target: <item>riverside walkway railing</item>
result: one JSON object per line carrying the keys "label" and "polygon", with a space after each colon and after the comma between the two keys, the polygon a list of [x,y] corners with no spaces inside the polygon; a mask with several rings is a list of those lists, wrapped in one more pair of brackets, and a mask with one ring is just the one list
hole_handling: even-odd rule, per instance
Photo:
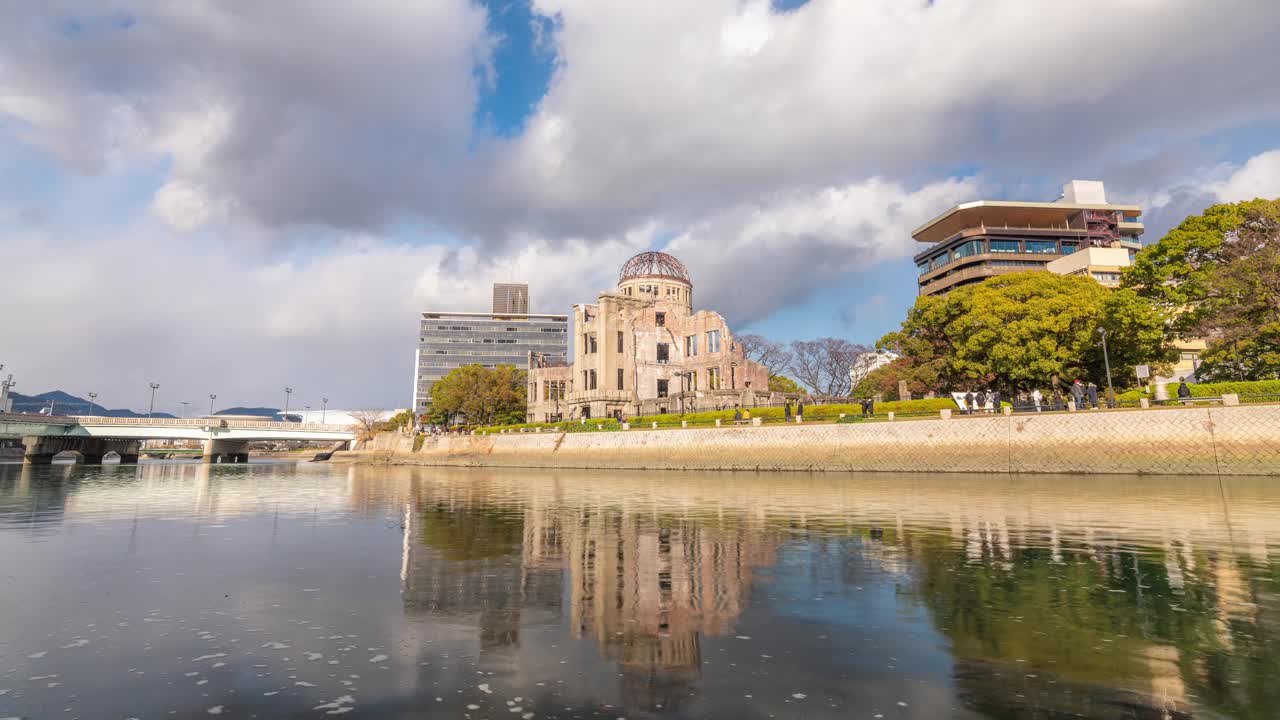
{"label": "riverside walkway railing", "polygon": [[55,416],[55,420],[70,420],[82,425],[134,426],[153,427],[189,427],[202,428],[210,426],[239,429],[258,429],[335,432],[348,432],[353,430],[350,426],[315,423],[302,423],[260,420],[249,420],[214,418],[193,418],[189,419],[169,418],[130,418],[95,416]]}
{"label": "riverside walkway railing", "polygon": [[[774,426],[788,424],[845,423],[876,423],[947,418],[958,421],[995,416],[1001,414],[990,410],[966,413],[957,406],[946,410],[910,411],[887,411],[873,407],[873,413],[865,416],[857,411],[836,413],[824,411],[821,405],[806,408],[803,416],[786,417],[778,411],[782,405],[762,405],[742,409],[752,413],[751,417],[736,419],[732,417],[689,419],[671,413],[657,420],[640,417],[619,421],[612,418],[572,419],[551,423],[533,423],[504,427],[490,427],[478,429],[477,434],[498,434],[548,432],[608,432],[662,429],[727,428],[738,426]],[[1069,409],[1065,398],[1060,407],[1054,407],[1052,401],[1042,403],[1039,408],[1019,402],[1005,407],[1013,416],[1124,412],[1157,413],[1167,409],[1218,405],[1280,405],[1280,394],[1207,396],[1161,400],[1149,399],[1145,406],[1138,400],[1118,401],[1110,407],[1101,396],[1097,407],[1090,405]]]}

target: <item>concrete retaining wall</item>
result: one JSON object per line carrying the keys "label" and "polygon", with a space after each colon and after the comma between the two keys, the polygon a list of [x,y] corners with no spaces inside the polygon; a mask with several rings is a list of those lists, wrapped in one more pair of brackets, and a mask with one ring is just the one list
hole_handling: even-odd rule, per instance
{"label": "concrete retaining wall", "polygon": [[654,469],[1067,473],[1280,475],[1280,406],[1244,406],[1003,416],[857,424],[799,425],[589,433],[526,433],[428,438],[417,453],[409,436],[380,436],[358,457],[362,460],[430,465],[510,467]]}

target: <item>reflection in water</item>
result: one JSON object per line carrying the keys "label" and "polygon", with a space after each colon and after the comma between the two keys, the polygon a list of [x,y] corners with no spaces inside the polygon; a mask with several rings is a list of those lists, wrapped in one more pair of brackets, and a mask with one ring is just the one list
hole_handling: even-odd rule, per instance
{"label": "reflection in water", "polygon": [[[152,568],[170,554],[214,552],[211,537],[260,537],[251,548],[206,557],[205,572],[271,590],[261,601],[240,601],[236,635],[314,622],[319,630],[292,643],[335,642],[312,651],[335,669],[305,682],[354,699],[342,706],[390,717],[409,716],[428,698],[475,717],[507,717],[512,706],[540,717],[874,717],[1280,717],[1280,613],[1275,556],[1280,533],[1280,488],[1264,479],[852,476],[504,471],[274,465],[227,467],[153,464],[124,469],[0,467],[0,552],[42,556],[9,572],[47,593],[75,593],[77,555],[55,545],[123,539],[120,553]],[[23,678],[40,676],[28,632],[0,625],[0,659],[23,668],[1,680],[35,716],[58,703]],[[274,668],[260,672],[261,695],[279,714],[312,706],[274,686]],[[68,624],[52,605],[46,612],[27,606],[24,620],[50,636]],[[83,595],[99,615],[135,611],[101,595]],[[312,568],[318,555],[332,584],[282,577]],[[364,625],[358,641],[329,631],[356,618]],[[306,620],[271,620],[276,609],[305,609]],[[132,679],[143,693],[171,680],[158,671],[154,680]],[[247,558],[255,552],[279,561],[268,572]],[[246,711],[269,709],[249,703],[242,679],[237,700]],[[149,598],[147,607],[195,600]]]}

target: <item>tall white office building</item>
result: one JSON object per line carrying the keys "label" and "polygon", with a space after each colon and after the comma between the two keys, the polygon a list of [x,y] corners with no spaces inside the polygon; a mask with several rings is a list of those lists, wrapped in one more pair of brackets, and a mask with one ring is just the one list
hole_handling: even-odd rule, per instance
{"label": "tall white office building", "polygon": [[[432,385],[454,369],[468,365],[479,365],[490,368],[505,364],[524,370],[527,366],[530,352],[544,354],[549,361],[566,361],[568,345],[568,315],[501,312],[495,309],[492,313],[429,311],[421,313],[419,343],[415,356],[414,407],[416,414],[429,409]],[[523,294],[523,301],[527,308],[527,289]],[[499,291],[495,289],[495,301],[499,296]]]}

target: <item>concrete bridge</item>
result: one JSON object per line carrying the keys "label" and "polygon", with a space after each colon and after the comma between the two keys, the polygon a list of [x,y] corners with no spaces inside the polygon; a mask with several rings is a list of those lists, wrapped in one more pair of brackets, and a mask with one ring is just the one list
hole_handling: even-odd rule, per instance
{"label": "concrete bridge", "polygon": [[25,447],[24,464],[49,464],[58,453],[71,451],[78,454],[81,462],[99,465],[106,454],[116,452],[123,463],[137,463],[141,441],[152,439],[199,440],[204,444],[203,460],[207,463],[248,462],[248,442],[266,440],[320,441],[347,444],[355,439],[354,430],[345,426],[214,417],[187,419],[126,418],[87,416],[48,416],[21,414],[0,414],[0,438],[21,438]]}

